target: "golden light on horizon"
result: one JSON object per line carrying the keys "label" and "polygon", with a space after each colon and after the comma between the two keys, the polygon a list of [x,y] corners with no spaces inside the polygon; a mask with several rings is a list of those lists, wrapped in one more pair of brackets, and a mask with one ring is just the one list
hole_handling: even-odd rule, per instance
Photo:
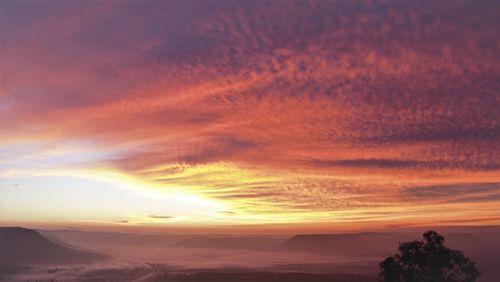
{"label": "golden light on horizon", "polygon": [[431,224],[500,224],[500,131],[498,26],[490,23],[496,16],[494,0],[483,4],[460,2],[450,6],[432,2],[387,3],[355,2],[275,2],[239,3],[147,2],[137,14],[137,2],[84,3],[80,2],[48,3],[43,2],[2,2],[0,22],[0,224],[28,224],[52,226],[97,226],[105,228],[245,228],[310,229],[377,228]]}

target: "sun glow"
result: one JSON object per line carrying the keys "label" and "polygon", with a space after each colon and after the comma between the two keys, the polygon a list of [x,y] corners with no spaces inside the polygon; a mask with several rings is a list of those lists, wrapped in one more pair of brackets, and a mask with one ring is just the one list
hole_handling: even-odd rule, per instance
{"label": "sun glow", "polygon": [[[496,18],[496,2],[480,3],[464,1],[448,7],[443,3],[410,1],[403,4],[347,1],[287,2],[213,3],[154,1],[142,4],[126,1],[103,3],[64,2],[58,3],[2,1],[0,55],[0,221],[13,223],[38,222],[66,225],[93,224],[118,226],[183,226],[331,225],[388,226],[440,221],[456,224],[474,222],[500,223],[500,193],[498,75],[498,31],[489,19]],[[185,11],[182,17],[164,15],[172,11]],[[141,5],[142,13],[137,13],[136,5]]]}

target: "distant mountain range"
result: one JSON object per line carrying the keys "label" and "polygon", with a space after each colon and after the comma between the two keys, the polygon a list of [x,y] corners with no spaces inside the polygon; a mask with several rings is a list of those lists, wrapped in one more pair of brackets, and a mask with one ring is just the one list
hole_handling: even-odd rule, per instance
{"label": "distant mountain range", "polygon": [[403,241],[403,238],[396,238],[396,235],[392,234],[374,233],[345,233],[343,234],[317,234],[295,235],[283,243],[280,248],[284,251],[301,251],[321,253],[326,253],[356,255],[374,255],[378,256],[389,255],[397,249],[398,241]]}
{"label": "distant mountain range", "polygon": [[[289,237],[284,235],[273,235],[181,234],[156,234],[80,231],[76,230],[33,230],[17,227],[0,227],[0,281],[2,281],[2,270],[5,278],[30,272],[23,265],[41,264],[52,265],[75,263],[86,263],[106,259],[104,255],[85,251],[79,247],[104,251],[116,258],[131,256],[137,258],[138,262],[147,262],[151,259],[157,261],[164,256],[164,263],[177,264],[189,270],[190,275],[179,277],[170,275],[171,267],[144,269],[106,269],[82,274],[77,271],[71,275],[86,281],[100,280],[104,277],[123,277],[128,274],[132,277],[150,277],[150,281],[215,281],[375,281],[379,261],[396,252],[400,242],[421,240],[421,230],[405,230],[398,232],[373,232],[330,234],[300,234]],[[500,260],[500,245],[499,240],[500,228],[494,227],[472,227],[448,228],[443,233],[447,247],[460,250],[475,261],[482,274],[481,281],[500,281],[500,272],[497,265]],[[261,256],[264,261],[269,259],[269,265],[247,263]],[[226,267],[229,254],[237,267],[233,269]],[[191,266],[194,257],[196,265],[198,261],[213,263],[207,266]],[[368,276],[343,276],[338,273],[352,273],[365,274]],[[292,258],[299,256],[308,257],[312,260],[297,261]],[[55,278],[61,274],[57,271],[52,274]],[[330,261],[330,255],[339,255],[339,260],[332,256]],[[315,260],[325,255],[325,260]],[[265,273],[265,271],[286,273]],[[120,278],[113,281],[125,281]],[[224,264],[217,264],[218,259]],[[209,270],[211,274],[203,274]]]}
{"label": "distant mountain range", "polygon": [[[363,232],[365,233],[322,234],[315,234],[295,235],[281,245],[280,249],[284,251],[300,251],[349,255],[358,255],[363,256],[365,255],[382,257],[396,252],[400,242],[413,241],[419,238],[408,234]],[[473,250],[489,248],[495,248],[495,244],[492,244],[478,238],[469,233],[453,233],[445,236],[445,244],[453,248],[458,248],[462,250]]]}
{"label": "distant mountain range", "polygon": [[106,257],[100,254],[71,248],[67,245],[59,244],[52,240],[50,240],[34,230],[17,227],[0,227],[0,264],[4,265],[13,264],[21,264],[70,263],[86,263],[105,259]]}

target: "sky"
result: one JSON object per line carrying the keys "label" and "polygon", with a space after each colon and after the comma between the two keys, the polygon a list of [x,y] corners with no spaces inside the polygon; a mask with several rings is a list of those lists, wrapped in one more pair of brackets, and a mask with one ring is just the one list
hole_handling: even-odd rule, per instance
{"label": "sky", "polygon": [[173,230],[177,228],[251,230],[270,228],[276,230],[332,230],[388,228],[427,225],[471,225],[500,224],[500,6],[498,1],[442,1],[59,1],[0,1],[0,224],[51,227]]}

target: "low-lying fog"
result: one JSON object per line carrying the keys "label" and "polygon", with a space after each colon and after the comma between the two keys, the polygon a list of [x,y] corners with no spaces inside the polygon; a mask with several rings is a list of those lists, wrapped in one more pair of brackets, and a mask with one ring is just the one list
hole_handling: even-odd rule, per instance
{"label": "low-lying fog", "polygon": [[78,246],[86,249],[111,255],[113,262],[122,264],[127,263],[146,262],[156,264],[166,264],[174,268],[205,269],[225,269],[229,268],[236,269],[266,269],[288,264],[325,264],[355,262],[378,259],[378,257],[366,257],[339,255],[332,253],[321,253],[298,251],[284,251],[283,248],[289,237],[260,236],[256,237],[219,236],[175,236],[171,238],[167,235],[110,234],[89,234],[91,238],[81,238],[85,236],[72,231],[47,231],[42,233],[52,236],[71,245]]}
{"label": "low-lying fog", "polygon": [[[421,239],[422,230],[406,230],[388,233],[360,233],[344,234],[276,236],[266,235],[244,236],[222,235],[180,235],[90,232],[71,230],[37,230],[47,239],[59,245],[69,248],[95,252],[107,255],[107,259],[85,264],[40,264],[28,266],[22,264],[14,269],[6,269],[2,271],[15,273],[8,279],[27,280],[55,279],[60,280],[74,279],[91,280],[96,278],[119,281],[199,281],[195,279],[185,280],[169,280],[170,275],[181,275],[204,272],[218,273],[267,272],[297,272],[321,275],[329,273],[348,273],[361,275],[347,279],[354,281],[375,281],[378,270],[378,263],[386,257],[396,252],[399,242]],[[496,227],[450,228],[436,229],[445,236],[447,247],[461,250],[475,261],[479,269],[483,274],[480,281],[500,281],[500,272],[495,265],[500,259],[500,235],[500,228]]]}

